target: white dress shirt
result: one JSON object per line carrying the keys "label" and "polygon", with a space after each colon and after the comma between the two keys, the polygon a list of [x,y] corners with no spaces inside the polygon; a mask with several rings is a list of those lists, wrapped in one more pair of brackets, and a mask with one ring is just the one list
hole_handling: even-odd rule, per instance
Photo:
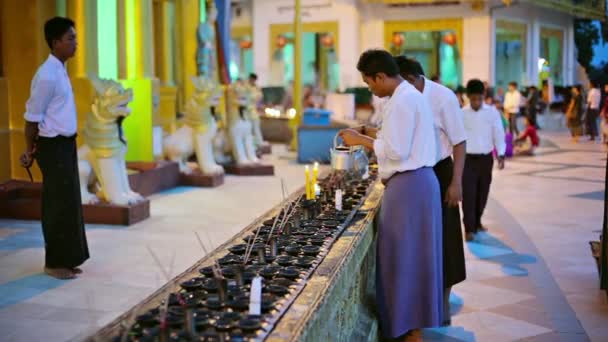
{"label": "white dress shirt", "polygon": [[438,137],[437,152],[437,161],[440,161],[452,155],[454,146],[466,140],[466,132],[464,126],[463,114],[458,99],[452,90],[442,85],[425,78],[424,81],[423,95],[427,100],[433,113],[436,132]]}
{"label": "white dress shirt", "polygon": [[72,88],[65,66],[60,60],[51,54],[47,59],[38,69],[31,83],[30,97],[26,104],[26,111],[24,115],[25,119],[30,122],[38,122],[39,135],[43,137],[55,137],[59,135],[68,137],[76,134],[77,128],[77,117],[76,110]]}
{"label": "white dress shirt", "polygon": [[386,104],[382,116],[382,125],[377,134],[377,138],[374,142],[374,150],[377,156],[380,176],[386,180],[395,173],[427,167],[433,167],[436,162],[436,141],[435,137],[432,112],[422,94],[415,88],[404,80],[396,89]]}
{"label": "white dress shirt", "polygon": [[505,138],[505,134],[500,114],[494,107],[483,104],[481,108],[477,111],[473,110],[470,105],[463,108],[464,118],[464,124],[467,136],[467,141],[466,150],[467,154],[490,154],[495,147],[499,156],[504,156],[506,147]]}
{"label": "white dress shirt", "polygon": [[505,95],[503,106],[503,107],[506,113],[512,114],[516,114],[519,113],[520,109],[521,101],[521,96],[520,91],[516,90],[512,92],[508,91]]}
{"label": "white dress shirt", "polygon": [[593,110],[597,110],[600,108],[601,96],[600,90],[597,88],[593,88],[589,90],[587,97],[587,104],[589,108]]}

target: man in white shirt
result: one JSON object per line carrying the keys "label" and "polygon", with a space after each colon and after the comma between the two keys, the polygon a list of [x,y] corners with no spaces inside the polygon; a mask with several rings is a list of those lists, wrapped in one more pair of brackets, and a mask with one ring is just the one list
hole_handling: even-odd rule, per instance
{"label": "man in white shirt", "polygon": [[67,18],[56,17],[47,21],[44,26],[45,38],[52,52],[45,62],[38,69],[31,85],[30,97],[26,104],[25,125],[26,150],[20,158],[21,166],[30,168],[35,158],[42,172],[43,178],[42,207],[42,224],[46,253],[44,271],[50,276],[61,279],[70,279],[82,272],[78,267],[90,257],[83,222],[76,146],[77,116],[71,84],[64,63],[74,55],[77,44],[73,21]]}
{"label": "man in white shirt", "polygon": [[363,127],[359,131],[352,129],[343,130],[339,133],[346,145],[362,145],[376,153],[380,175],[385,187],[379,219],[377,243],[377,275],[376,294],[382,334],[389,338],[402,338],[405,334],[407,340],[421,340],[419,329],[441,325],[443,318],[443,274],[441,206],[439,185],[432,168],[436,162],[436,152],[432,112],[422,94],[400,76],[398,67],[390,53],[383,50],[368,50],[361,55],[357,67],[371,92],[378,97],[389,97],[382,115],[382,126],[378,129]]}
{"label": "man in white shirt", "polygon": [[595,141],[596,137],[598,134],[597,119],[599,114],[601,99],[601,93],[599,88],[597,82],[592,80],[590,83],[590,89],[587,96],[587,107],[586,120],[587,132],[589,135],[591,141]]}
{"label": "man in white shirt", "polygon": [[496,149],[498,157],[498,169],[504,169],[504,156],[506,147],[505,140],[505,135],[500,114],[495,108],[487,105],[483,102],[484,84],[476,78],[467,82],[467,94],[471,103],[463,109],[465,126],[467,137],[467,150],[463,178],[463,220],[465,227],[467,241],[472,241],[476,232],[488,230],[481,224],[481,218],[487,202],[492,178],[493,160],[492,151]]}
{"label": "man in white shirt", "polygon": [[516,87],[518,87],[517,82],[510,82],[508,87],[508,91],[505,95],[503,105],[505,116],[506,114],[509,122],[509,131],[513,136],[517,136],[519,133],[517,126],[517,115],[519,114],[521,103],[521,94]]}
{"label": "man in white shirt", "polygon": [[463,113],[455,93],[450,89],[426,78],[419,62],[404,56],[397,56],[395,59],[400,69],[401,76],[423,94],[431,109],[434,118],[435,132],[437,140],[437,163],[433,168],[439,181],[442,204],[444,280],[444,304],[445,316],[444,325],[450,325],[449,296],[452,286],[465,280],[466,276],[465,261],[459,207],[459,203],[462,199],[462,179],[466,150],[466,132],[464,126]]}

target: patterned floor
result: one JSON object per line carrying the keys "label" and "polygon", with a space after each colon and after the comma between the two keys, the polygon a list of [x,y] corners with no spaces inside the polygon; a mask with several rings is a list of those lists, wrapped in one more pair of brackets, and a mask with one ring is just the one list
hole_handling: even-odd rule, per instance
{"label": "patterned floor", "polygon": [[[588,241],[597,239],[602,220],[604,164],[607,152],[603,146],[590,143],[571,145],[565,133],[542,132],[544,141],[537,156],[508,160],[506,170],[495,172],[490,201],[483,222],[491,230],[466,246],[468,280],[455,287],[452,295],[453,327],[425,330],[425,341],[608,341],[608,304],[605,296],[597,290],[598,275],[589,250]],[[93,224],[87,227],[92,257],[85,265],[85,276],[73,281],[57,281],[41,275],[43,244],[39,223],[0,220],[0,341],[78,341],[147,296],[165,282],[164,276],[149,254],[147,247],[155,251],[164,267],[173,276],[183,271],[204,254],[193,236],[195,230],[212,245],[220,244],[281,199],[279,177],[229,177],[223,187],[218,189],[177,188],[153,198],[151,219],[126,229]],[[302,167],[289,162],[283,151],[269,159],[291,191],[302,184]]]}
{"label": "patterned floor", "polygon": [[606,149],[600,145],[588,142],[571,145],[565,133],[544,133],[545,142],[535,157],[516,158],[507,161],[507,168],[502,171],[495,170],[490,199],[483,223],[491,229],[466,245],[468,279],[454,288],[450,306],[454,315],[452,327],[426,330],[424,336],[425,341],[608,341],[608,305],[605,294],[598,291],[598,276],[588,245],[588,240],[597,240],[602,222]]}

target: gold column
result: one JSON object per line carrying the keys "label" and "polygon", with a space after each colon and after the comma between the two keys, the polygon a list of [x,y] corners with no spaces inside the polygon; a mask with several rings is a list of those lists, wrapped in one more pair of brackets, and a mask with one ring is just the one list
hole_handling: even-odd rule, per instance
{"label": "gold column", "polygon": [[[44,38],[43,28],[45,21],[54,16],[56,9],[54,1],[36,0],[22,0],[18,1],[0,1],[0,41],[2,45],[1,55],[4,80],[0,82],[0,144],[4,147],[0,152],[0,180],[4,180],[7,175],[7,169],[6,165],[10,165],[10,178],[28,180],[27,172],[19,166],[19,156],[25,150],[24,133],[24,118],[25,104],[30,94],[31,81],[39,65],[43,63],[49,53],[49,49]],[[40,180],[41,176],[38,167],[34,165],[33,172],[35,179]],[[27,29],[16,31],[16,28],[23,27],[24,23],[28,25]],[[5,153],[7,148],[11,150],[9,154]]]}
{"label": "gold column", "polygon": [[173,48],[173,37],[172,33],[175,26],[175,2],[168,0],[154,0],[154,40],[155,62],[156,74],[160,81],[159,93],[160,99],[158,111],[158,121],[155,120],[155,124],[161,125],[166,133],[171,133],[176,129],[177,93],[177,88],[175,87],[174,56],[175,52]]}
{"label": "gold column", "polygon": [[199,0],[176,0],[176,27],[175,31],[176,35],[175,39],[176,45],[176,63],[175,78],[178,89],[178,105],[180,109],[184,109],[185,101],[194,93],[194,87],[190,81],[190,76],[197,76],[196,62],[197,40],[196,35],[198,26],[200,21]]}
{"label": "gold column", "polygon": [[[78,124],[79,132],[84,126],[87,114],[91,109],[91,105],[94,99],[95,93],[92,83],[89,77],[98,77],[98,71],[97,8],[97,0],[65,0],[67,16],[75,22],[75,28],[77,35],[78,46],[74,57],[68,61],[67,66],[71,81],[73,90],[78,118]],[[83,141],[79,137],[78,141],[81,145]]]}
{"label": "gold column", "polygon": [[9,110],[8,103],[8,92],[7,79],[0,77],[0,184],[11,179],[11,165],[10,156],[11,158],[10,139]]}

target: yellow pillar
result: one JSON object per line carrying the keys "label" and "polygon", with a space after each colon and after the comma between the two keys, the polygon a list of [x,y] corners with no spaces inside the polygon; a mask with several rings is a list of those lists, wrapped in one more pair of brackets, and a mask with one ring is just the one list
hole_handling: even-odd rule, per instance
{"label": "yellow pillar", "polygon": [[295,150],[297,149],[297,131],[302,119],[302,85],[301,70],[302,34],[301,11],[301,7],[300,0],[295,0],[294,32],[294,82],[293,97],[294,107],[296,111],[296,116],[291,122],[293,133],[293,138],[291,148]]}
{"label": "yellow pillar", "polygon": [[176,43],[176,72],[175,77],[178,88],[178,105],[180,109],[183,109],[187,100],[194,93],[194,87],[190,81],[190,77],[197,75],[196,59],[197,43],[197,39],[196,34],[200,19],[199,0],[176,0],[176,27],[175,31],[176,35],[175,39]]}
{"label": "yellow pillar", "polygon": [[[77,37],[78,45],[75,56],[67,62],[67,67],[70,77],[74,94],[75,101],[78,118],[78,123],[79,133],[84,126],[87,114],[91,109],[91,105],[94,99],[95,93],[92,83],[89,77],[96,77],[98,74],[98,56],[97,21],[97,0],[65,0],[66,15],[75,22],[75,29],[77,33]],[[78,143],[84,143],[80,137]]]}
{"label": "yellow pillar", "polygon": [[[0,41],[2,45],[1,54],[4,81],[0,83],[0,143],[3,149],[0,153],[0,170],[0,180],[4,180],[8,171],[6,165],[10,165],[10,178],[27,180],[28,176],[24,169],[19,166],[19,157],[25,148],[24,135],[24,118],[25,104],[30,94],[31,81],[38,67],[42,64],[49,54],[49,49],[44,38],[43,28],[45,21],[54,16],[56,9],[54,1],[36,0],[21,0],[19,1],[0,1]],[[40,180],[41,176],[38,167],[34,165],[33,172],[35,179]],[[27,24],[27,29],[17,30],[25,24]],[[5,153],[8,146],[10,153]]]}
{"label": "yellow pillar", "polygon": [[128,142],[128,147],[126,157],[127,161],[150,161],[154,160],[153,119],[154,107],[153,102],[154,88],[153,10],[152,0],[118,0],[119,52],[119,77],[124,87],[133,89],[133,100],[130,104],[131,113],[128,118],[123,121],[123,129]]}

